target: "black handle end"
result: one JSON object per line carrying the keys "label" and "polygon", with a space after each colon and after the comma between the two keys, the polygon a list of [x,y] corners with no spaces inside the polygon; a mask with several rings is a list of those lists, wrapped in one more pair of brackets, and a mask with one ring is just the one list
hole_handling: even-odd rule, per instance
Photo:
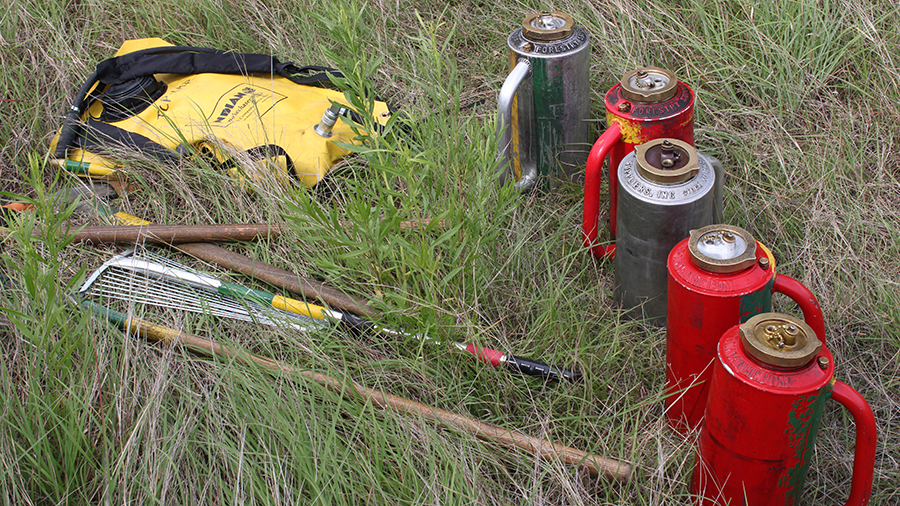
{"label": "black handle end", "polygon": [[580,382],[583,378],[583,373],[579,371],[575,370],[564,369],[546,364],[542,362],[509,355],[506,361],[507,367],[514,371],[527,375],[541,377],[548,381],[557,381],[564,380],[575,383]]}
{"label": "black handle end", "polygon": [[340,324],[340,328],[341,328],[353,336],[358,337],[372,332],[376,328],[371,321],[349,313],[341,313]]}

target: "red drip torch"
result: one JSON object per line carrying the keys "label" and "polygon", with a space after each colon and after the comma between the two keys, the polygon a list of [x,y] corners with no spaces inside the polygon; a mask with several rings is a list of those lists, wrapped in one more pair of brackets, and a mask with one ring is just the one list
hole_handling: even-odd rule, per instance
{"label": "red drip torch", "polygon": [[871,493],[877,437],[874,416],[866,401],[855,390],[834,378],[833,357],[808,325],[796,318],[776,313],[764,313],[728,330],[718,344],[718,359],[714,365],[705,417],[701,427],[697,460],[691,483],[696,505],[778,505],[793,506],[799,503],[826,400],[831,397],[842,404],[851,414],[856,425],[855,453],[850,497],[845,505],[867,505]]}
{"label": "red drip torch", "polygon": [[807,323],[824,344],[825,334],[823,315],[815,296],[802,284],[788,276],[775,273],[775,262],[771,252],[744,229],[732,225],[716,224],[690,231],[690,237],[677,244],[668,256],[667,308],[666,417],[671,428],[682,434],[698,427],[703,414],[718,340],[726,330],[758,314],[772,311],[772,292],[785,294],[798,304]]}
{"label": "red drip torch", "polygon": [[693,132],[694,94],[690,87],[678,80],[673,72],[655,67],[647,67],[627,72],[619,83],[607,92],[605,100],[608,128],[593,145],[586,164],[585,190],[583,220],[584,245],[590,247],[594,257],[613,257],[616,247],[596,245],[599,227],[599,196],[603,161],[608,155],[610,199],[609,221],[612,234],[616,234],[617,182],[616,171],[623,158],[634,150],[635,146],[660,138],[674,138],[694,146]]}

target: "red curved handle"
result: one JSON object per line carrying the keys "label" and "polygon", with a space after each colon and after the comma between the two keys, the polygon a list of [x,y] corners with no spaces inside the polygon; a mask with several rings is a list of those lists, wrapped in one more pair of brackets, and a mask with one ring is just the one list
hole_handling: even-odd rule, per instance
{"label": "red curved handle", "polygon": [[599,258],[613,258],[615,253],[615,245],[603,246],[595,245],[598,236],[599,200],[603,162],[610,150],[621,138],[621,130],[618,123],[612,123],[594,144],[587,159],[584,189],[583,226],[583,245],[590,248],[593,256]]}
{"label": "red curved handle", "polygon": [[835,381],[831,397],[845,407],[851,414],[856,425],[856,436],[852,479],[850,495],[844,506],[865,506],[869,501],[873,484],[874,466],[877,442],[877,430],[873,412],[864,398],[851,387],[840,381]]}
{"label": "red curved handle", "polygon": [[824,319],[821,308],[815,296],[803,284],[787,275],[776,274],[773,289],[773,291],[784,294],[796,302],[799,306],[803,314],[804,320],[813,330],[823,345],[826,343],[826,336],[824,323]]}

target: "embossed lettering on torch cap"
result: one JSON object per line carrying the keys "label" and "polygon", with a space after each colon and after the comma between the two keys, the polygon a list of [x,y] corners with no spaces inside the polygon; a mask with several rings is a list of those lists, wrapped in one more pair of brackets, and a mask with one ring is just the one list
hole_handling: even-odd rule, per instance
{"label": "embossed lettering on torch cap", "polygon": [[676,75],[668,70],[650,66],[630,71],[625,74],[621,80],[622,95],[635,102],[646,103],[662,102],[671,98],[676,94],[678,81]]}
{"label": "embossed lettering on torch cap", "polygon": [[732,273],[742,271],[756,264],[756,241],[750,233],[740,227],[724,224],[714,224],[695,230],[691,230],[688,246],[692,262],[698,267],[709,272],[718,273]]}
{"label": "embossed lettering on torch cap", "polygon": [[635,147],[635,152],[638,169],[642,176],[649,180],[660,183],[673,184],[684,182],[694,177],[700,170],[698,154],[695,148],[686,142],[676,139],[663,138],[655,139]]}
{"label": "embossed lettering on torch cap", "polygon": [[764,313],[753,317],[739,327],[739,331],[744,348],[749,355],[766,364],[778,367],[789,368],[799,368],[809,364],[820,351],[822,344],[811,327],[798,318],[788,315],[777,313]]}
{"label": "embossed lettering on torch cap", "polygon": [[559,40],[569,36],[573,33],[575,25],[573,18],[567,14],[556,12],[543,11],[526,16],[522,23],[523,29],[523,36],[530,40],[538,42]]}

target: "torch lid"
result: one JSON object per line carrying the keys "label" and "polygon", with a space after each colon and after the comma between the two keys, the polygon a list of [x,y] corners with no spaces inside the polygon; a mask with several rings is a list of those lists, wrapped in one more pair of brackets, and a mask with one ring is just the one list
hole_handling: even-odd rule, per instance
{"label": "torch lid", "polygon": [[543,11],[531,14],[525,17],[522,24],[523,29],[522,33],[525,38],[534,42],[540,42],[560,40],[567,37],[573,33],[575,27],[574,20],[571,16],[558,12]]}
{"label": "torch lid", "polygon": [[641,68],[627,72],[621,79],[621,85],[622,95],[631,101],[643,103],[653,103],[667,100],[676,94],[678,81],[676,75],[671,71],[651,66]]}
{"label": "torch lid", "polygon": [[778,367],[791,368],[797,368],[808,365],[819,352],[822,346],[814,331],[803,321],[795,317],[778,313],[763,313],[753,317],[739,326],[739,331],[745,351],[751,356],[766,364]]}
{"label": "torch lid", "polygon": [[740,227],[724,224],[714,224],[695,230],[691,230],[688,247],[692,261],[696,266],[709,272],[718,273],[730,273],[742,271],[756,263],[756,241],[750,233]]}
{"label": "torch lid", "polygon": [[674,184],[686,181],[695,176],[700,170],[698,154],[695,148],[686,142],[676,139],[662,138],[653,140],[635,147],[638,172],[648,180],[668,184]]}

